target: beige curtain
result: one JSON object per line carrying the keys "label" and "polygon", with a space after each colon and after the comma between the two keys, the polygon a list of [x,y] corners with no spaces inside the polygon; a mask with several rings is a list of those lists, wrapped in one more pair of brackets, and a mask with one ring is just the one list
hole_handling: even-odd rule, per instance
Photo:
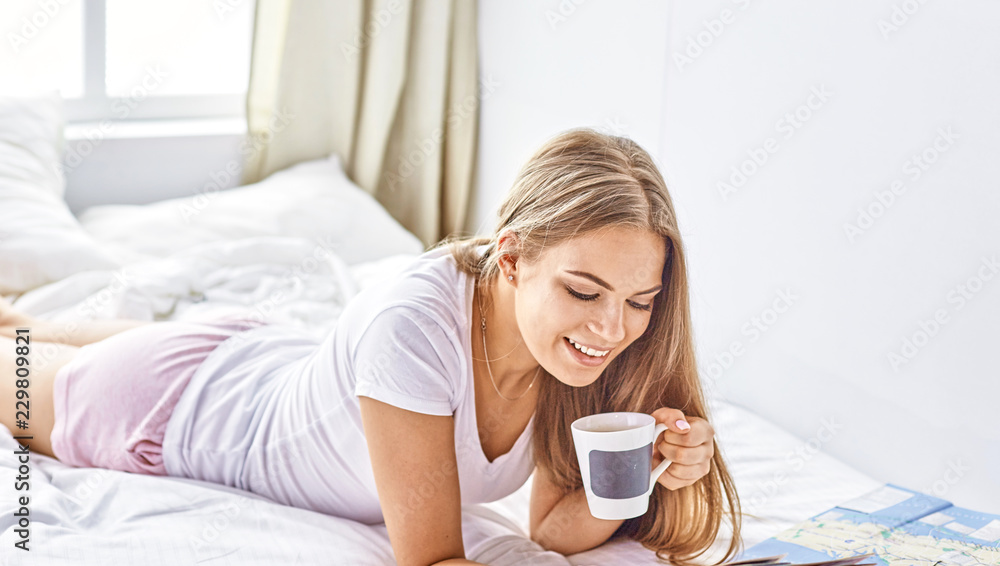
{"label": "beige curtain", "polygon": [[475,0],[257,0],[250,83],[247,106],[250,141],[245,150],[244,183],[252,183],[295,163],[338,153],[349,177],[372,195],[402,224],[429,246],[452,232],[469,232],[469,207],[475,163],[479,107]]}

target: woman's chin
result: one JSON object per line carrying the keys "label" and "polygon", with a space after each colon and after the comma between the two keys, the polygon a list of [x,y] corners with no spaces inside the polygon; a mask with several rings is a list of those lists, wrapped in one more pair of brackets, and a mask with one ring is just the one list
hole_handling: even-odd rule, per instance
{"label": "woman's chin", "polygon": [[586,387],[596,382],[603,372],[603,367],[589,370],[586,368],[574,368],[573,371],[565,371],[552,375],[562,383],[571,387]]}

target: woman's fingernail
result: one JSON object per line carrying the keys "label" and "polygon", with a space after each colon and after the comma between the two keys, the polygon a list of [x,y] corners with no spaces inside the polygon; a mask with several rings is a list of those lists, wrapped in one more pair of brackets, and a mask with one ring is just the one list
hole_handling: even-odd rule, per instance
{"label": "woman's fingernail", "polygon": [[678,420],[674,423],[678,428],[684,430],[689,430],[690,428],[690,424],[683,420]]}

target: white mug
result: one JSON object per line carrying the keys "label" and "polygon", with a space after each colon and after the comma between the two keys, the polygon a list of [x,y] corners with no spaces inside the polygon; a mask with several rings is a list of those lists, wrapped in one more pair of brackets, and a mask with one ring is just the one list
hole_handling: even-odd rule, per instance
{"label": "white mug", "polygon": [[589,508],[594,517],[607,520],[628,519],[643,515],[648,509],[649,498],[659,477],[672,462],[665,460],[650,472],[655,438],[668,427],[662,423],[657,423],[652,415],[632,412],[611,412],[591,415],[577,419],[571,424],[571,429]]}

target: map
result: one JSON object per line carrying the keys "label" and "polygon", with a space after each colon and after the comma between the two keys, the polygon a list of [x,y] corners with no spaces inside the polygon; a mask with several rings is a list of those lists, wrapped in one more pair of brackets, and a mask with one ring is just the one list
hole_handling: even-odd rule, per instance
{"label": "map", "polygon": [[887,484],[863,496],[840,505],[774,536],[746,550],[738,559],[745,560],[774,555],[787,555],[782,559],[793,563],[821,562],[872,553],[864,562],[888,566],[978,566],[983,565],[1000,566],[1000,516],[957,507],[945,500],[889,484]]}

